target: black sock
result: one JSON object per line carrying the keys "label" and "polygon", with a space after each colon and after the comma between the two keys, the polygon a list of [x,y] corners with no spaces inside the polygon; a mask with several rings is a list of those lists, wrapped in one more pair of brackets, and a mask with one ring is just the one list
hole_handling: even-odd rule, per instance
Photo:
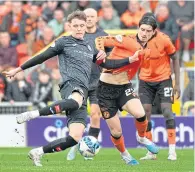
{"label": "black sock", "polygon": [[65,138],[62,138],[55,140],[54,141],[49,143],[48,145],[44,146],[43,147],[43,152],[45,153],[49,153],[58,152],[64,150],[77,144],[78,142],[74,140],[75,139],[70,136],[69,136]]}
{"label": "black sock", "polygon": [[148,124],[146,132],[151,131],[152,127],[152,124],[150,120],[148,123]]}
{"label": "black sock", "polygon": [[144,115],[144,116],[140,118],[136,118],[136,119],[138,122],[142,122],[146,120],[146,115]]}
{"label": "black sock", "polygon": [[176,127],[175,119],[170,119],[166,120],[166,129],[175,129]]}
{"label": "black sock", "polygon": [[48,106],[45,107],[39,110],[40,117],[41,116],[47,116],[53,114],[57,114],[64,111],[68,111],[75,110],[79,109],[79,105],[78,102],[72,99],[64,99],[66,100],[62,100],[54,102],[52,105]]}
{"label": "black sock", "polygon": [[116,137],[111,134],[111,138],[112,137],[116,140],[120,139],[122,135],[118,137]]}
{"label": "black sock", "polygon": [[88,135],[90,136],[94,136],[92,137],[98,138],[99,132],[100,132],[100,128],[96,128],[90,127],[89,130]]}

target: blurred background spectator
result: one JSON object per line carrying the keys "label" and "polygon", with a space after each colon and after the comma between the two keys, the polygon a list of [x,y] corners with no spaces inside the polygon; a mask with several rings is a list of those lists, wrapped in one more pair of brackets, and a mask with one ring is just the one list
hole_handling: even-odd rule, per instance
{"label": "blurred background spectator", "polygon": [[52,101],[53,100],[52,97],[52,87],[51,78],[49,72],[46,70],[41,70],[38,75],[38,80],[35,84],[35,85],[33,93],[32,100],[33,104],[37,106],[38,108],[42,108],[46,106],[48,102]]}
{"label": "blurred background spectator", "polygon": [[0,66],[0,102],[4,101],[8,100],[7,99],[6,95],[5,95],[7,91],[6,92],[7,88],[7,81],[4,75],[1,74],[2,70],[3,72],[3,68],[4,67]]}
{"label": "blurred background spectator", "polygon": [[194,1],[176,0],[178,1],[169,1],[168,4],[169,10],[171,15],[175,18],[176,22],[179,27],[180,31],[181,45],[182,55],[182,59],[184,62],[188,62],[190,59],[190,44],[194,39]]}
{"label": "blurred background spectator", "polygon": [[167,5],[168,4],[159,4],[156,9],[156,17],[158,24],[158,26],[160,30],[161,31],[166,34],[170,37],[174,45],[175,45],[177,38],[178,38],[179,28],[176,22],[174,17],[170,15],[169,9]]}
{"label": "blurred background spectator", "polygon": [[27,14],[25,14],[22,8],[22,2],[13,2],[12,1],[11,10],[8,14],[4,16],[1,26],[1,30],[5,30],[9,32],[11,37],[11,45],[14,46],[18,44],[19,44],[19,37],[20,23],[24,23],[24,21],[27,16]]}
{"label": "blurred background spectator", "polygon": [[194,71],[192,72],[188,72],[189,81],[187,86],[184,90],[182,99],[183,103],[184,103],[188,101],[194,101]]}
{"label": "blurred background spectator", "polygon": [[99,26],[103,29],[120,29],[120,25],[121,25],[119,16],[118,15],[116,11],[116,9],[115,11],[111,5],[107,6],[105,6],[102,10],[103,15],[100,19],[99,22]]}
{"label": "blurred background spectator", "polygon": [[122,28],[127,28],[134,29],[138,27],[139,21],[145,12],[145,10],[140,6],[140,2],[136,0],[129,0],[128,7],[128,9],[122,14],[121,18],[122,24]]}
{"label": "blurred background spectator", "polygon": [[1,32],[0,33],[0,65],[5,67],[7,66],[11,66],[16,67],[18,64],[17,58],[17,54],[16,47],[11,47],[10,42],[10,35],[7,31],[3,31]]}
{"label": "blurred background spectator", "polygon": [[58,8],[59,9],[56,9],[54,13],[54,17],[48,24],[52,29],[54,33],[54,34],[56,37],[60,35],[62,33],[64,25],[65,17],[64,19],[64,14],[62,9]]}
{"label": "blurred background spectator", "polygon": [[42,5],[42,15],[46,17],[47,21],[49,21],[53,19],[53,16],[54,12],[58,5],[58,2],[56,1],[46,1],[48,2],[44,2]]}
{"label": "blurred background spectator", "polygon": [[59,84],[61,80],[61,78],[60,73],[58,68],[53,68],[51,73],[52,83],[52,97],[54,101],[60,100],[61,98],[61,96],[59,90]]}
{"label": "blurred background spectator", "polygon": [[24,74],[24,72],[22,72],[18,73],[15,77],[15,78],[12,82],[8,84],[7,89],[7,100],[11,102],[11,103],[18,102],[25,102],[30,100],[31,92],[32,94],[32,89],[31,84],[26,81]]}

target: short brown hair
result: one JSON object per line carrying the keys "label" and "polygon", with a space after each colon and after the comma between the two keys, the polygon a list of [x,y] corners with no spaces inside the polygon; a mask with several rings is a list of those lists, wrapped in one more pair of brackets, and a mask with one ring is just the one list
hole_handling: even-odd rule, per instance
{"label": "short brown hair", "polygon": [[68,15],[67,20],[69,22],[70,22],[74,19],[76,18],[80,20],[82,20],[86,22],[87,17],[86,16],[86,15],[83,11],[77,10],[75,11],[74,11],[70,14]]}

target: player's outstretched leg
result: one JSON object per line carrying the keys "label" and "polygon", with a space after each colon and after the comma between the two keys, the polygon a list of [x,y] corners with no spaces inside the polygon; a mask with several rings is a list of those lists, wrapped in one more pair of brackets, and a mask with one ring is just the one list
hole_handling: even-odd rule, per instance
{"label": "player's outstretched leg", "polygon": [[144,145],[148,150],[149,151],[154,154],[157,154],[159,152],[159,148],[150,140],[145,137],[146,135],[146,133],[148,122],[146,118],[146,115],[142,116],[144,117],[136,118],[135,123],[137,131],[136,136],[137,140],[139,143]]}
{"label": "player's outstretched leg", "polygon": [[41,167],[42,165],[40,160],[43,154],[44,154],[43,149],[44,148],[41,147],[33,149],[28,153],[28,157],[32,160],[34,165],[37,166]]}
{"label": "player's outstretched leg", "polygon": [[71,148],[69,151],[67,155],[67,160],[69,160],[70,161],[75,159],[76,157],[77,152],[78,148],[78,144],[72,147]]}
{"label": "player's outstretched leg", "polygon": [[[100,115],[101,115],[99,107],[97,104],[91,104],[90,110],[91,108],[90,119],[90,127],[88,133],[89,136],[92,136],[98,139],[98,138],[100,131]],[[78,147],[76,144],[75,146],[71,147],[71,148],[68,153],[66,159],[69,160],[74,160],[76,158]],[[93,158],[92,157],[88,158],[90,157],[84,157],[85,160],[93,160]]]}
{"label": "player's outstretched leg", "polygon": [[[152,153],[151,153],[149,150],[145,156],[140,158],[140,160],[156,160],[157,159],[157,155]],[[152,135],[151,131],[152,127],[152,124],[149,120],[146,132],[146,138],[150,140],[152,143],[153,138],[152,140]]]}
{"label": "player's outstretched leg", "polygon": [[111,136],[111,139],[116,148],[118,149],[122,158],[127,165],[138,165],[139,163],[137,160],[132,157],[126,149],[125,146],[124,142],[124,138],[125,137],[121,136],[118,138]]}
{"label": "player's outstretched leg", "polygon": [[145,137],[140,137],[139,134],[136,134],[137,141],[141,144],[143,144],[147,149],[149,151],[154,154],[158,154],[159,150],[159,148],[151,141]]}
{"label": "player's outstretched leg", "polygon": [[21,124],[30,120],[36,118],[40,116],[39,113],[39,111],[37,110],[33,111],[28,111],[20,114],[16,116],[16,120],[18,124]]}
{"label": "player's outstretched leg", "polygon": [[[30,120],[36,118],[40,116],[43,116],[54,115],[64,111],[71,111],[79,109],[80,105],[77,100],[71,99],[64,99],[54,102],[54,103],[39,110],[37,110],[25,112],[19,115],[17,115],[16,120],[18,124],[21,124]],[[78,93],[75,92],[71,95],[75,94],[79,94],[79,95],[81,98],[79,99],[83,99],[82,96]]]}
{"label": "player's outstretched leg", "polygon": [[74,138],[69,135],[69,136],[65,138],[61,138],[53,141],[54,142],[51,142],[47,145],[42,147],[36,148],[31,150],[28,155],[31,160],[32,160],[34,165],[37,166],[42,166],[41,162],[40,160],[43,155],[48,153],[52,153],[62,151],[77,144],[78,143]]}

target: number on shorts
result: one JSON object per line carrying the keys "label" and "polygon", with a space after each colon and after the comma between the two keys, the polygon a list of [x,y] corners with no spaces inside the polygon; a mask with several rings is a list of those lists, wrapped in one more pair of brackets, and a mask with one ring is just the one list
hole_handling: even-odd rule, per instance
{"label": "number on shorts", "polygon": [[171,87],[165,87],[164,90],[164,96],[167,97],[171,97],[173,94],[173,88]]}
{"label": "number on shorts", "polygon": [[125,91],[126,96],[128,96],[132,94],[134,90],[130,88],[126,90]]}

